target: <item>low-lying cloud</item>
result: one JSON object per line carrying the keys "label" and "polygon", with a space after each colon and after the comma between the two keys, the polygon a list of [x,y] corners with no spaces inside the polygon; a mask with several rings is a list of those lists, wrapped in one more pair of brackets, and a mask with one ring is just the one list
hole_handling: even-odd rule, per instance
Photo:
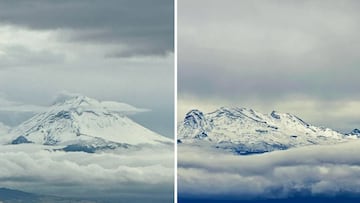
{"label": "low-lying cloud", "polygon": [[171,199],[173,192],[173,155],[171,147],[164,147],[157,149],[145,148],[141,150],[133,151],[126,150],[113,153],[104,153],[92,154],[76,152],[70,153],[58,151],[48,151],[43,149],[43,147],[31,145],[2,146],[0,150],[0,160],[1,164],[0,173],[0,186],[3,187],[21,190],[41,194],[78,197],[100,197],[98,198],[111,197],[116,198],[133,196],[135,199],[134,193],[138,196],[149,196],[150,194],[155,198],[160,198]]}
{"label": "low-lying cloud", "polygon": [[284,198],[296,196],[313,196],[360,195],[360,159],[357,155],[360,151],[360,141],[352,141],[352,142],[334,145],[324,146],[312,146],[268,153],[259,155],[243,156],[238,156],[215,150],[207,150],[194,147],[179,145],[179,167],[178,171],[179,193],[179,197],[224,197],[224,196],[241,199],[262,198]]}

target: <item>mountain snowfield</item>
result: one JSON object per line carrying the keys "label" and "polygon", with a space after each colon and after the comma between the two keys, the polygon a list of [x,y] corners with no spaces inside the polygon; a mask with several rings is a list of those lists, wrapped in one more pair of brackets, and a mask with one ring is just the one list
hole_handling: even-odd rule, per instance
{"label": "mountain snowfield", "polygon": [[82,145],[91,146],[95,149],[108,147],[113,148],[119,146],[152,145],[171,144],[172,140],[163,136],[159,135],[152,131],[134,122],[125,115],[137,111],[136,108],[126,104],[113,102],[102,102],[83,96],[74,96],[64,100],[60,100],[48,108],[47,111],[38,114],[16,127],[11,129],[8,136],[2,136],[1,140],[2,144],[19,144],[30,143],[54,146],[67,146]]}
{"label": "mountain snowfield", "polygon": [[146,128],[131,120],[128,115],[148,110],[139,109],[127,104],[114,102],[105,102],[79,95],[71,95],[57,100],[54,104],[17,126],[10,128],[4,125],[0,125],[0,188],[6,188],[40,194],[64,197],[73,197],[79,199],[96,199],[96,202],[143,202],[150,199],[156,202],[172,202],[174,169],[173,163],[174,153],[173,140],[158,134]]}
{"label": "mountain snowfield", "polygon": [[240,154],[262,153],[277,150],[282,150],[301,146],[321,144],[334,144],[359,138],[360,134],[357,129],[350,133],[345,135],[328,128],[317,127],[309,124],[297,117],[287,113],[281,113],[274,111],[269,114],[263,114],[251,109],[243,108],[230,108],[222,107],[211,113],[204,113],[198,110],[192,110],[187,113],[183,122],[179,123],[178,130],[178,144],[204,145],[216,148],[220,148]]}
{"label": "mountain snowfield", "polygon": [[[210,113],[204,113],[198,110],[192,110],[187,113],[183,122],[178,123],[178,196],[181,202],[304,202],[359,202],[360,192],[360,159],[358,155],[360,151],[360,131],[356,129],[347,134],[342,134],[331,129],[313,126],[293,115],[274,111],[269,114],[263,114],[251,109],[241,108],[228,108],[222,107]],[[355,198],[354,201],[346,201],[348,197]],[[322,201],[332,199],[336,201]]]}

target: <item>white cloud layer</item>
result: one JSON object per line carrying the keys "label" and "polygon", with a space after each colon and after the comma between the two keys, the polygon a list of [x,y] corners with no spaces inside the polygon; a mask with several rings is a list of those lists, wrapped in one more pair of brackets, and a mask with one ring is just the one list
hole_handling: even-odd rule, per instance
{"label": "white cloud layer", "polygon": [[282,151],[277,151],[265,154],[246,156],[239,156],[230,154],[216,150],[207,150],[195,147],[179,145],[179,166],[178,170],[179,196],[208,197],[224,196],[242,199],[259,197],[266,198],[284,198],[296,195],[323,195],[327,196],[340,195],[360,195],[360,158],[358,155],[360,152],[360,141],[352,141],[354,142],[325,146],[313,146],[298,148]]}
{"label": "white cloud layer", "polygon": [[106,153],[92,154],[76,152],[68,153],[59,151],[53,152],[42,149],[45,147],[30,145],[2,146],[0,149],[0,187],[16,189],[41,194],[80,197],[132,197],[151,196],[155,198],[171,199],[173,192],[173,154],[170,146],[156,149],[146,148],[139,150],[120,150],[114,153]]}

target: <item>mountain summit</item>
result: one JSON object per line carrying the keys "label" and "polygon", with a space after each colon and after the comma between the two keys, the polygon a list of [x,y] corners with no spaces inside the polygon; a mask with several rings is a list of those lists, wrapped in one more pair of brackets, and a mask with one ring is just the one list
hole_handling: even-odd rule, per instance
{"label": "mountain summit", "polygon": [[357,129],[352,130],[351,132],[346,135],[350,136],[355,136],[360,138],[360,130],[356,128]]}
{"label": "mountain summit", "polygon": [[120,146],[130,146],[147,144],[152,145],[167,143],[171,143],[171,140],[155,133],[129,119],[126,115],[143,110],[139,109],[127,104],[114,102],[103,102],[83,96],[73,96],[63,100],[59,100],[51,106],[44,112],[36,115],[10,131],[10,139],[7,140],[6,144],[15,144],[32,143],[44,145],[67,146],[75,147],[76,146],[90,146],[93,148],[114,148]]}
{"label": "mountain summit", "polygon": [[239,154],[260,153],[277,150],[281,150],[299,146],[318,144],[330,144],[345,141],[352,138],[328,128],[317,127],[311,125],[294,115],[286,113],[281,113],[273,111],[269,114],[263,114],[251,109],[243,108],[233,108],[221,107],[215,111],[206,114],[198,110],[191,110],[186,116],[183,122],[179,123],[178,132],[178,143],[201,145],[205,145],[218,148],[229,150]]}

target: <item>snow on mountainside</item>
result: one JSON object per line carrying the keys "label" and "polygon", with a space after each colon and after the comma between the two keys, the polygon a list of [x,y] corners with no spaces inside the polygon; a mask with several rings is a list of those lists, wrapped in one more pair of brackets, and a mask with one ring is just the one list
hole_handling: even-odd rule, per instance
{"label": "snow on mountainside", "polygon": [[36,115],[10,131],[9,136],[2,140],[2,144],[13,144],[32,143],[46,145],[67,146],[67,150],[81,150],[81,147],[106,148],[126,147],[134,145],[139,145],[146,144],[155,145],[172,142],[172,140],[163,136],[159,135],[129,119],[126,115],[130,113],[138,111],[136,108],[126,104],[114,102],[102,102],[83,96],[75,96],[68,98],[59,100],[45,112]]}
{"label": "snow on mountainside", "polygon": [[359,129],[355,129],[351,131],[351,132],[345,135],[349,136],[353,136],[359,138],[360,138],[360,130]]}
{"label": "snow on mountainside", "polygon": [[199,145],[209,145],[213,147],[229,150],[239,154],[261,153],[270,151],[287,149],[293,147],[317,144],[329,144],[342,142],[350,139],[354,139],[354,136],[347,136],[339,133],[328,128],[323,128],[310,125],[299,118],[293,115],[286,113],[279,113],[274,111],[269,115],[262,114],[251,109],[243,108],[227,108],[223,107],[213,112],[205,114],[198,110],[192,110],[187,113],[183,122],[179,123],[178,132],[178,143],[183,143]]}

